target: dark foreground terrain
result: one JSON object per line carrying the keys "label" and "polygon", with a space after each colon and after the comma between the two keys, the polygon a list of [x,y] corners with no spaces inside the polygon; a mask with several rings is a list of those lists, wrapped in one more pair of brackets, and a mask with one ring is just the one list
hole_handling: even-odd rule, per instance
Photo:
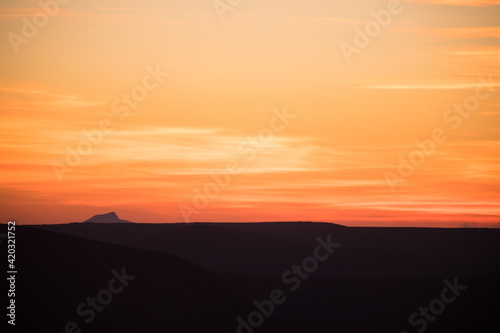
{"label": "dark foreground terrain", "polygon": [[18,275],[16,285],[16,327],[14,332],[152,332],[261,333],[388,332],[500,333],[500,229],[355,228],[323,223],[281,223],[233,224],[187,224],[81,223],[40,226],[18,226],[16,231]]}

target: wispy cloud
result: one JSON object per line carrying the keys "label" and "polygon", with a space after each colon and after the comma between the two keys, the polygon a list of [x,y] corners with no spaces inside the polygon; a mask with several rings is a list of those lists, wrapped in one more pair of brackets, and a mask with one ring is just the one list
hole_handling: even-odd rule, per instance
{"label": "wispy cloud", "polygon": [[35,12],[40,11],[41,7],[34,7],[16,8],[4,7],[0,7],[0,19],[15,19],[29,16],[34,14]]}
{"label": "wispy cloud", "polygon": [[79,108],[107,104],[103,101],[92,100],[83,96],[71,93],[55,92],[40,87],[23,85],[10,87],[5,85],[0,87],[0,97],[3,101],[2,105],[0,109],[19,108],[31,108],[36,110],[40,108],[49,106],[61,108]]}
{"label": "wispy cloud", "polygon": [[468,27],[446,28],[433,28],[425,26],[402,26],[397,28],[398,31],[402,33],[420,35],[433,37],[441,39],[469,39],[492,38],[500,38],[500,27]]}
{"label": "wispy cloud", "polygon": [[[379,84],[363,85],[359,86],[359,88],[368,89],[378,89],[401,90],[467,90],[474,89],[478,86],[477,82],[475,83],[437,83],[418,83],[414,84],[386,83]],[[493,83],[486,86],[496,89],[500,88],[500,84]]]}
{"label": "wispy cloud", "polygon": [[470,6],[485,7],[495,5],[500,5],[500,1],[498,0],[409,0],[405,2],[414,3],[430,4],[445,5],[466,6]]}
{"label": "wispy cloud", "polygon": [[326,24],[350,24],[365,23],[365,21],[359,19],[355,19],[344,17],[337,16],[325,17],[302,16],[292,16],[286,18],[286,21],[293,23],[317,24],[323,23]]}

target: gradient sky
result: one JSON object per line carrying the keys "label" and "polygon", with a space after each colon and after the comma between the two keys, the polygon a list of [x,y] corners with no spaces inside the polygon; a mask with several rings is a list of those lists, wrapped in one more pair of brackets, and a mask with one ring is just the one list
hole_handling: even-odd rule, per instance
{"label": "gradient sky", "polygon": [[[2,0],[0,9],[0,124],[2,133],[0,144],[0,220],[16,219],[20,224],[59,223],[85,220],[92,215],[116,211],[121,218],[141,222],[172,222],[184,220],[179,207],[193,207],[197,192],[213,181],[209,174],[224,170],[229,161],[240,161],[241,174],[231,176],[230,184],[209,200],[208,206],[191,215],[191,221],[271,221],[294,220],[330,221],[351,225],[406,226],[499,226],[500,212],[500,0],[430,0],[402,2],[403,12],[392,16],[391,22],[347,63],[340,47],[341,43],[354,44],[355,28],[363,29],[372,18],[371,12],[386,9],[389,1],[369,0],[341,1],[255,0],[242,2],[221,21],[211,1],[161,0],[71,0],[15,52],[8,33],[22,36],[23,18],[30,19],[41,10],[37,1],[19,0],[13,3]],[[426,140],[437,127],[448,137],[414,171],[391,189],[386,180],[387,172],[398,175],[399,156],[407,157],[416,149],[415,140]],[[66,165],[67,146],[75,149],[85,137],[82,131],[98,129],[101,119],[109,118],[115,129],[60,180],[52,165]],[[127,117],[113,111],[113,101],[142,83],[149,66],[170,73]],[[489,95],[460,124],[444,120],[449,109],[474,95],[482,77],[491,79],[481,90]],[[277,110],[285,109],[296,117],[263,146],[246,142],[268,127]],[[256,149],[255,159],[241,153],[241,147]]]}

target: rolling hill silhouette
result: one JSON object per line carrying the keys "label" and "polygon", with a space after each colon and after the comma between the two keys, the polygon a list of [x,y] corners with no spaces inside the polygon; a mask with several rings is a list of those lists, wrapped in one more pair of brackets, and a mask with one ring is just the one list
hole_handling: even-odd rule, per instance
{"label": "rolling hill silhouette", "polygon": [[39,227],[49,230],[84,238],[173,254],[207,269],[223,273],[261,275],[274,275],[279,273],[302,257],[307,256],[316,243],[316,237],[333,235],[336,242],[341,243],[342,256],[335,256],[318,274],[335,277],[442,277],[459,275],[469,277],[500,276],[500,265],[492,265],[488,259],[491,253],[500,253],[500,230],[494,229],[373,228],[355,228],[326,223],[304,222],[277,222],[273,223],[221,223],[100,225],[84,224],[50,225]]}
{"label": "rolling hill silhouette", "polygon": [[[197,223],[191,224],[85,223],[19,227],[18,233],[29,246],[19,247],[19,262],[23,262],[23,274],[19,276],[19,318],[30,317],[19,326],[26,331],[62,332],[65,322],[75,319],[82,325],[83,332],[236,332],[243,333],[388,332],[417,332],[409,323],[409,316],[441,295],[445,279],[451,281],[455,278],[468,288],[426,328],[425,332],[498,332],[500,265],[496,262],[500,251],[500,230],[471,229],[355,228],[325,223],[279,222],[275,223]],[[119,270],[123,267],[136,277],[90,324],[85,324],[75,313],[76,306],[87,298],[95,295],[108,284],[112,269]],[[312,255],[319,237],[328,237],[342,245],[292,292],[283,281],[283,272]],[[238,317],[246,318],[256,307],[253,302],[264,302],[275,289],[283,290],[287,302],[276,307],[259,328],[252,329],[238,328]]]}
{"label": "rolling hill silhouette", "polygon": [[[181,327],[186,332],[221,332],[233,321],[236,314],[235,309],[245,301],[251,301],[244,293],[213,274],[195,265],[168,254],[135,249],[93,241],[27,227],[18,227],[18,233],[30,246],[18,246],[18,262],[22,263],[22,273],[18,277],[18,321],[17,328],[19,332],[62,332],[67,321],[76,321],[84,332],[169,332],[174,327]],[[95,297],[101,289],[108,287],[109,280],[113,277],[111,270],[121,272],[122,268],[135,277],[122,292],[114,296],[112,303],[106,306],[102,312],[96,314],[95,320],[88,324],[84,322],[85,317],[76,314],[76,307],[88,297]]]}

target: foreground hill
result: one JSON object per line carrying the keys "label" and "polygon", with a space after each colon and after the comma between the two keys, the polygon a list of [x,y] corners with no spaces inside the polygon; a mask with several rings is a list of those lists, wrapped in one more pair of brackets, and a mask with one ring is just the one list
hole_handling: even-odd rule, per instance
{"label": "foreground hill", "polygon": [[[28,227],[18,227],[17,234],[18,245],[17,260],[19,267],[17,286],[18,319],[16,332],[63,332],[67,322],[75,321],[84,332],[168,332],[173,327],[182,328],[182,332],[220,332],[233,321],[239,304],[247,300],[242,293],[225,281],[193,264],[171,255],[91,241]],[[89,323],[84,322],[91,317],[90,305],[82,308],[83,316],[77,314],[78,305],[90,298],[102,297],[107,303],[106,293],[99,295],[100,291],[112,288],[124,290],[112,296],[112,302],[100,312],[95,310],[95,319]],[[124,286],[117,274],[136,277],[126,281]],[[116,281],[109,285],[112,278]]]}
{"label": "foreground hill", "polygon": [[[499,332],[500,280],[498,273],[498,233],[478,230],[416,230],[348,228],[333,225],[302,223],[304,224],[206,225],[73,224],[60,226],[19,227],[17,231],[19,272],[17,285],[18,323],[15,332],[65,332],[64,326],[73,320],[85,332],[146,332],[268,333],[377,332],[451,332],[456,333]],[[318,237],[325,239],[331,231],[333,240],[343,243],[307,275],[291,274],[292,266],[285,267],[277,274],[274,267],[265,266],[275,262],[283,268],[285,260],[301,267],[304,274],[303,260],[314,255]],[[257,267],[260,260],[264,260],[264,274],[243,274],[233,271],[209,271],[174,255],[164,253],[163,243],[197,261],[204,256],[206,265],[218,265],[239,256],[248,267]],[[120,288],[117,275],[134,276],[109,302],[105,290]],[[109,303],[94,312],[95,317],[89,324],[84,321],[90,317],[88,301],[93,298]],[[421,311],[432,307],[439,315],[430,314],[430,319],[423,319]],[[278,291],[281,302],[270,307],[269,302]],[[265,250],[282,252],[277,254],[267,253],[272,260],[265,262]],[[147,246],[158,247],[159,252],[141,249],[154,240]],[[114,244],[110,242],[135,243],[134,247]],[[430,249],[443,251],[430,257]],[[81,235],[77,239],[60,231]],[[228,255],[222,249],[234,250],[235,254]],[[85,236],[102,239],[98,241],[81,238]],[[259,324],[254,327],[247,326],[251,320]],[[85,310],[85,317],[78,314],[77,309]],[[477,261],[471,268],[466,267],[473,259]],[[471,275],[452,275],[462,271]],[[295,281],[284,279],[284,274]],[[460,264],[462,255],[466,263]],[[328,253],[323,248],[321,255]]]}
{"label": "foreground hill", "polygon": [[326,223],[302,222],[278,222],[276,223],[204,223],[182,224],[130,224],[125,225],[89,224],[46,225],[41,228],[84,238],[173,254],[210,270],[223,273],[261,275],[277,275],[299,259],[308,256],[317,243],[317,238],[331,236],[333,241],[341,244],[338,253],[323,269],[320,274],[333,277],[443,277],[460,275],[466,277],[500,277],[500,265],[492,261],[492,253],[500,253],[500,229],[443,229],[421,228],[355,228]]}

